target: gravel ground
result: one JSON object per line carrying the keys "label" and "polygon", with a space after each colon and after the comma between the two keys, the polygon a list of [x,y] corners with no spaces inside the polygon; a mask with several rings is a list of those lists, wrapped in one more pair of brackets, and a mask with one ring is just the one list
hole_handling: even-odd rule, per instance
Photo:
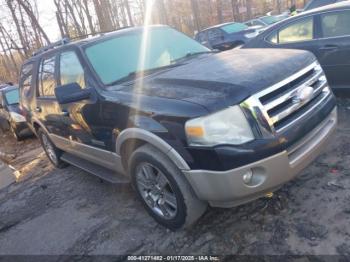
{"label": "gravel ground", "polygon": [[308,255],[335,254],[350,255],[350,190],[350,141],[349,137],[350,125],[350,100],[339,100],[339,126],[337,132],[325,153],[321,156],[296,179],[283,187],[270,199],[262,199],[233,209],[209,209],[196,226],[189,231],[171,232],[154,222],[146,213],[129,186],[117,186],[107,183],[72,166],[62,170],[53,169],[40,147],[39,143],[33,138],[18,143],[8,134],[0,135],[0,151],[17,155],[10,163],[22,173],[21,181],[0,191],[0,254],[73,254],[77,255],[86,254],[180,254],[211,254]]}

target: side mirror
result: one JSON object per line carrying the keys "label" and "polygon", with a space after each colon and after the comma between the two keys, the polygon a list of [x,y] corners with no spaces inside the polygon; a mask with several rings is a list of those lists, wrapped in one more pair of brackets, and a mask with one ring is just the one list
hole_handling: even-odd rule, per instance
{"label": "side mirror", "polygon": [[80,85],[77,83],[69,83],[71,84],[67,84],[59,86],[55,88],[55,95],[59,104],[65,104],[79,101],[83,100],[88,99],[90,98],[92,93],[90,89],[82,89]]}

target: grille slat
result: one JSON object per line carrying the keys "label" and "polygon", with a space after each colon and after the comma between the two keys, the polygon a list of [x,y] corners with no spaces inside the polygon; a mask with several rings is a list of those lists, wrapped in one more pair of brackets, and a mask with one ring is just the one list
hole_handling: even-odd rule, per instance
{"label": "grille slat", "polygon": [[[291,126],[300,119],[311,112],[313,108],[317,106],[325,100],[331,93],[324,73],[318,62],[314,62],[314,63],[293,75],[271,87],[266,89],[259,93],[254,95],[248,102],[250,105],[256,99],[253,104],[260,104],[259,109],[266,120],[268,122],[272,132],[280,132]],[[252,109],[256,111],[258,109]]]}
{"label": "grille slat", "polygon": [[[291,98],[300,90],[306,87],[307,86],[311,86],[317,82],[321,76],[322,75],[322,71],[320,72],[314,72],[314,70],[310,71],[313,72],[313,76],[311,78],[304,80],[304,82],[300,84],[299,82],[297,86],[295,86],[285,94],[277,95],[277,99],[275,96],[275,99],[270,102],[266,104],[263,103],[263,106],[264,104],[266,110],[269,110],[277,106],[287,100]],[[275,90],[278,91],[280,90]]]}

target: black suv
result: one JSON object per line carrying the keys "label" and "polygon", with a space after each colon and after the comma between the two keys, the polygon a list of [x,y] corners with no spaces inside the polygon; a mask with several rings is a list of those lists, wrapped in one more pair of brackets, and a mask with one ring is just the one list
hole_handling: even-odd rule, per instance
{"label": "black suv", "polygon": [[283,50],[234,50],[222,53],[214,53],[195,41],[165,25],[141,28],[128,28],[83,41],[52,46],[38,52],[23,65],[20,81],[22,107],[26,109],[27,121],[39,138],[51,162],[58,167],[64,167],[68,162],[113,183],[127,183],[131,181],[146,209],[157,221],[168,228],[175,229],[191,225],[203,214],[208,204],[217,207],[232,207],[258,198],[277,189],[294,177],[316,157],[335,128],[337,120],[336,101],[328,85],[322,69],[313,55],[305,51]]}

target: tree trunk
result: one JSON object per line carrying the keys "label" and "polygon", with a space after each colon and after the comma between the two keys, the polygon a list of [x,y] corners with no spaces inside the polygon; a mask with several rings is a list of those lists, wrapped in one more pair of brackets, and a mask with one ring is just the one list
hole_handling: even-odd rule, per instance
{"label": "tree trunk", "polygon": [[26,57],[29,57],[29,53],[27,48],[25,38],[24,40],[23,32],[22,32],[20,24],[16,15],[16,13],[13,4],[13,0],[6,0],[8,8],[9,8],[14,22],[17,30],[18,35],[20,39],[21,44]]}
{"label": "tree trunk", "polygon": [[191,6],[193,17],[193,19],[195,30],[193,30],[199,32],[201,28],[200,20],[200,16],[199,11],[198,4],[197,0],[191,0]]}
{"label": "tree trunk", "polygon": [[[22,6],[25,12],[26,12],[32,23],[32,26],[37,28],[38,30],[49,45],[51,43],[47,35],[39,23],[33,12],[30,7],[30,3],[26,0],[17,0],[20,6]],[[12,1],[10,0],[9,0],[7,1]]]}
{"label": "tree trunk", "polygon": [[252,19],[252,5],[251,0],[246,0],[247,14],[248,20],[251,19]]}
{"label": "tree trunk", "polygon": [[88,2],[87,0],[83,0],[83,2],[85,9],[86,16],[88,21],[89,27],[91,34],[95,34],[96,32],[93,24],[92,17],[90,13],[89,7],[88,6]]}
{"label": "tree trunk", "polygon": [[[10,55],[11,60],[13,65],[14,65],[15,71],[14,69],[16,77],[18,76],[18,66],[14,57],[11,50],[12,49],[10,45],[6,39],[6,37],[4,29],[1,25],[0,28],[0,32],[3,37],[6,46]],[[3,50],[6,51],[6,50],[7,49]]]}
{"label": "tree trunk", "polygon": [[222,2],[221,0],[217,0],[217,10],[218,22],[219,24],[223,23],[223,19],[222,8]]}
{"label": "tree trunk", "polygon": [[[62,2],[59,0],[54,0],[54,3],[56,7],[57,11],[56,13],[57,19],[59,25],[62,37],[62,38],[66,37],[70,37],[70,36],[67,23],[66,22],[64,19],[62,9],[60,3]],[[61,23],[61,27],[60,25]]]}
{"label": "tree trunk", "polygon": [[133,21],[130,7],[129,2],[129,0],[124,0],[124,6],[126,9],[128,17],[129,23],[130,26],[134,26],[134,22]]}
{"label": "tree trunk", "polygon": [[96,14],[97,16],[101,32],[105,32],[112,31],[113,29],[112,20],[110,16],[106,10],[108,10],[107,3],[108,2],[109,4],[109,0],[93,0],[94,5]]}

